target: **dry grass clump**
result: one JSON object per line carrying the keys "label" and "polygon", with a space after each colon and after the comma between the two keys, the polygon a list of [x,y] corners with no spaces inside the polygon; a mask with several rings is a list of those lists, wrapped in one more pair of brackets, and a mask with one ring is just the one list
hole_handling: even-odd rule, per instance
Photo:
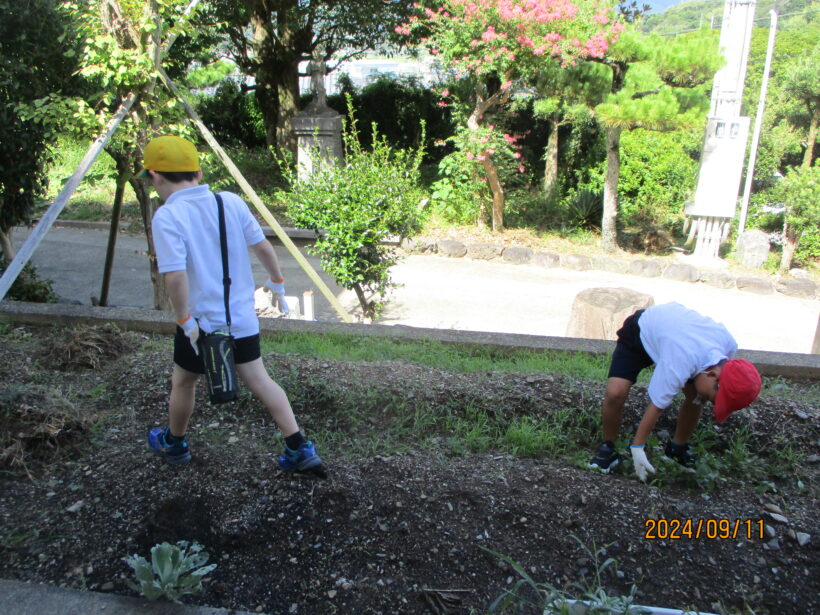
{"label": "dry grass clump", "polygon": [[92,418],[85,416],[56,389],[12,385],[7,389],[0,391],[0,468],[17,475],[26,475],[32,478],[32,471],[69,455],[84,442],[92,424]]}
{"label": "dry grass clump", "polygon": [[107,323],[100,326],[79,326],[61,331],[61,336],[54,339],[53,344],[44,357],[44,362],[50,367],[64,371],[78,368],[97,369],[107,361],[118,358],[136,347],[135,335],[122,332],[114,323]]}

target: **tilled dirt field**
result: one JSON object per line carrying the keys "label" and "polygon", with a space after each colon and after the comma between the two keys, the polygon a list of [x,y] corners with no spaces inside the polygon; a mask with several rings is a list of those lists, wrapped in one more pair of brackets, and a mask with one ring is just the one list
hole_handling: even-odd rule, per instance
{"label": "tilled dirt field", "polygon": [[[150,339],[131,335],[131,347],[144,343],[142,350],[107,359],[98,369],[58,366],[53,334],[17,328],[2,335],[7,351],[0,362],[7,377],[0,389],[0,421],[24,423],[20,417],[61,415],[30,431],[28,456],[14,455],[5,441],[4,474],[0,481],[0,577],[101,591],[132,594],[125,581],[132,573],[121,558],[134,553],[147,556],[152,545],[164,541],[197,540],[219,566],[207,577],[204,592],[184,602],[273,613],[481,613],[520,576],[499,554],[516,562],[535,580],[559,588],[595,584],[597,572],[608,557],[618,562],[602,571],[599,581],[610,595],[626,594],[637,585],[637,603],[724,613],[806,614],[820,612],[817,498],[818,409],[811,404],[767,395],[722,430],[745,429],[762,459],[770,457],[788,440],[805,465],[801,473],[753,483],[734,480],[708,490],[673,480],[658,486],[641,484],[627,470],[608,477],[587,470],[568,458],[519,459],[493,452],[453,454],[445,434],[431,434],[431,441],[368,452],[367,446],[339,451],[343,437],[374,441],[400,418],[387,407],[358,423],[341,410],[344,392],[367,390],[381,400],[402,397],[401,408],[482,407],[500,414],[547,417],[559,408],[591,406],[602,392],[602,384],[536,374],[453,373],[402,363],[349,363],[292,356],[264,357],[286,387],[308,433],[340,434],[338,442],[317,442],[331,472],[328,480],[294,479],[277,471],[275,431],[260,406],[247,398],[232,406],[199,405],[190,430],[193,463],[179,469],[166,466],[144,449],[147,429],[164,424],[171,353]],[[684,521],[703,522],[700,537],[664,538],[667,528]],[[645,392],[635,391],[623,429],[640,418]],[[39,459],[34,453],[48,446],[51,452]]]}

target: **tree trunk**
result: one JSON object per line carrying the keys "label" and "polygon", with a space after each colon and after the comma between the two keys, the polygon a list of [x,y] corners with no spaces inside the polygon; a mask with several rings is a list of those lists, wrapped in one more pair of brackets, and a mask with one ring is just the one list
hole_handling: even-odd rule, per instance
{"label": "tree trunk", "polygon": [[375,316],[375,307],[372,301],[368,301],[362,288],[359,284],[354,284],[353,289],[358,299],[363,312],[363,317],[371,321]]}
{"label": "tree trunk", "polygon": [[487,176],[487,181],[492,193],[492,199],[493,203],[492,210],[492,232],[499,233],[503,231],[503,214],[505,201],[504,190],[499,178],[496,166],[488,154],[484,154],[486,159],[480,162]]}
{"label": "tree trunk", "polygon": [[148,252],[150,277],[152,282],[154,299],[154,309],[168,311],[172,309],[171,303],[167,293],[162,275],[158,272],[158,268],[151,226],[151,221],[156,208],[143,182],[132,177],[129,182],[136,195],[139,204],[146,236]]}
{"label": "tree trunk", "polygon": [[811,168],[814,158],[814,149],[818,134],[818,124],[820,124],[820,107],[811,114],[811,118],[807,143],[807,145],[802,163],[802,168]]}
{"label": "tree trunk", "polygon": [[618,185],[620,168],[619,145],[622,128],[607,127],[606,134],[607,168],[605,178],[602,223],[602,248],[605,253],[610,253],[615,251],[617,247],[617,232],[616,223],[618,207]]}
{"label": "tree trunk", "polygon": [[[297,0],[284,0],[273,4],[265,0],[254,0],[251,15],[254,41],[253,46],[259,66],[255,75],[257,100],[264,120],[267,145],[296,153],[296,139],[292,131],[291,120],[298,111],[299,90],[298,85],[298,66],[301,55],[299,40],[298,23],[293,23],[293,15],[297,9]],[[271,15],[275,12],[275,27]]]}
{"label": "tree trunk", "polygon": [[560,123],[556,118],[550,118],[550,132],[548,138],[545,155],[545,160],[543,184],[543,190],[545,195],[548,199],[552,197],[557,187],[558,167],[558,149],[559,141],[558,130]]}
{"label": "tree trunk", "polygon": [[7,264],[11,263],[16,255],[11,238],[13,230],[13,226],[8,229],[0,229],[0,246],[2,249],[2,253],[6,263]]}
{"label": "tree trunk", "polygon": [[791,266],[794,253],[796,249],[799,238],[798,234],[789,226],[787,222],[784,222],[784,230],[783,234],[784,238],[781,259],[779,269],[779,273],[783,274],[788,271]]}

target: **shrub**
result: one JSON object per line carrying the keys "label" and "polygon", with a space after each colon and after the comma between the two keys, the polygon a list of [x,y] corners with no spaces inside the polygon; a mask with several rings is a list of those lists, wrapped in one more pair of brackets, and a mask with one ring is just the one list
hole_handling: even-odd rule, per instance
{"label": "shrub", "polygon": [[199,115],[220,143],[232,145],[242,145],[246,147],[264,146],[266,142],[263,118],[255,96],[242,91],[232,79],[226,79],[217,88],[213,96],[203,96],[197,106]]}
{"label": "shrub", "polygon": [[313,168],[317,170],[307,180],[298,180],[293,170],[283,165],[291,190],[280,192],[279,197],[286,204],[289,217],[299,226],[315,230],[318,236],[311,253],[320,255],[324,270],[331,275],[341,287],[355,291],[365,318],[374,318],[381,310],[384,298],[392,284],[389,275],[389,268],[399,260],[395,251],[384,243],[387,238],[406,238],[420,229],[419,205],[422,195],[419,185],[419,169],[423,149],[393,151],[386,139],[374,131],[372,150],[363,149],[351,106],[349,105],[350,118],[343,131],[345,158],[343,166],[335,166],[322,161],[321,152],[314,151]]}
{"label": "shrub", "polygon": [[[5,299],[10,300],[47,303],[56,303],[59,299],[53,288],[53,280],[48,280],[40,279],[33,264],[29,262],[22,269],[6,295]],[[0,275],[4,272],[6,268],[5,258],[0,257]]]}
{"label": "shrub", "polygon": [[199,593],[202,589],[202,577],[216,568],[216,564],[204,565],[209,557],[207,552],[202,551],[203,547],[194,541],[188,551],[188,541],[178,541],[175,546],[165,542],[151,548],[151,564],[145,558],[136,554],[122,559],[134,570],[138,584],[129,581],[130,587],[152,601],[161,597],[177,602],[183,595]]}

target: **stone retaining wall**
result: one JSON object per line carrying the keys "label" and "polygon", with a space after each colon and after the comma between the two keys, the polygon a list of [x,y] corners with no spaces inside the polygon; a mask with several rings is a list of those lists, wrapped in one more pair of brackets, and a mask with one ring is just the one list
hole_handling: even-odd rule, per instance
{"label": "stone retaining wall", "polygon": [[655,277],[690,283],[703,283],[721,289],[735,288],[742,291],[758,294],[772,294],[776,292],[793,297],[805,299],[820,299],[820,286],[806,277],[783,277],[778,279],[748,276],[735,276],[725,271],[702,270],[690,264],[672,263],[656,258],[628,260],[601,255],[562,254],[533,250],[525,247],[511,246],[506,247],[490,243],[467,244],[453,240],[436,240],[424,238],[411,238],[402,242],[401,249],[407,254],[436,254],[443,257],[495,261],[513,264],[526,264],[547,268],[559,267],[578,271],[599,270],[650,278]]}

